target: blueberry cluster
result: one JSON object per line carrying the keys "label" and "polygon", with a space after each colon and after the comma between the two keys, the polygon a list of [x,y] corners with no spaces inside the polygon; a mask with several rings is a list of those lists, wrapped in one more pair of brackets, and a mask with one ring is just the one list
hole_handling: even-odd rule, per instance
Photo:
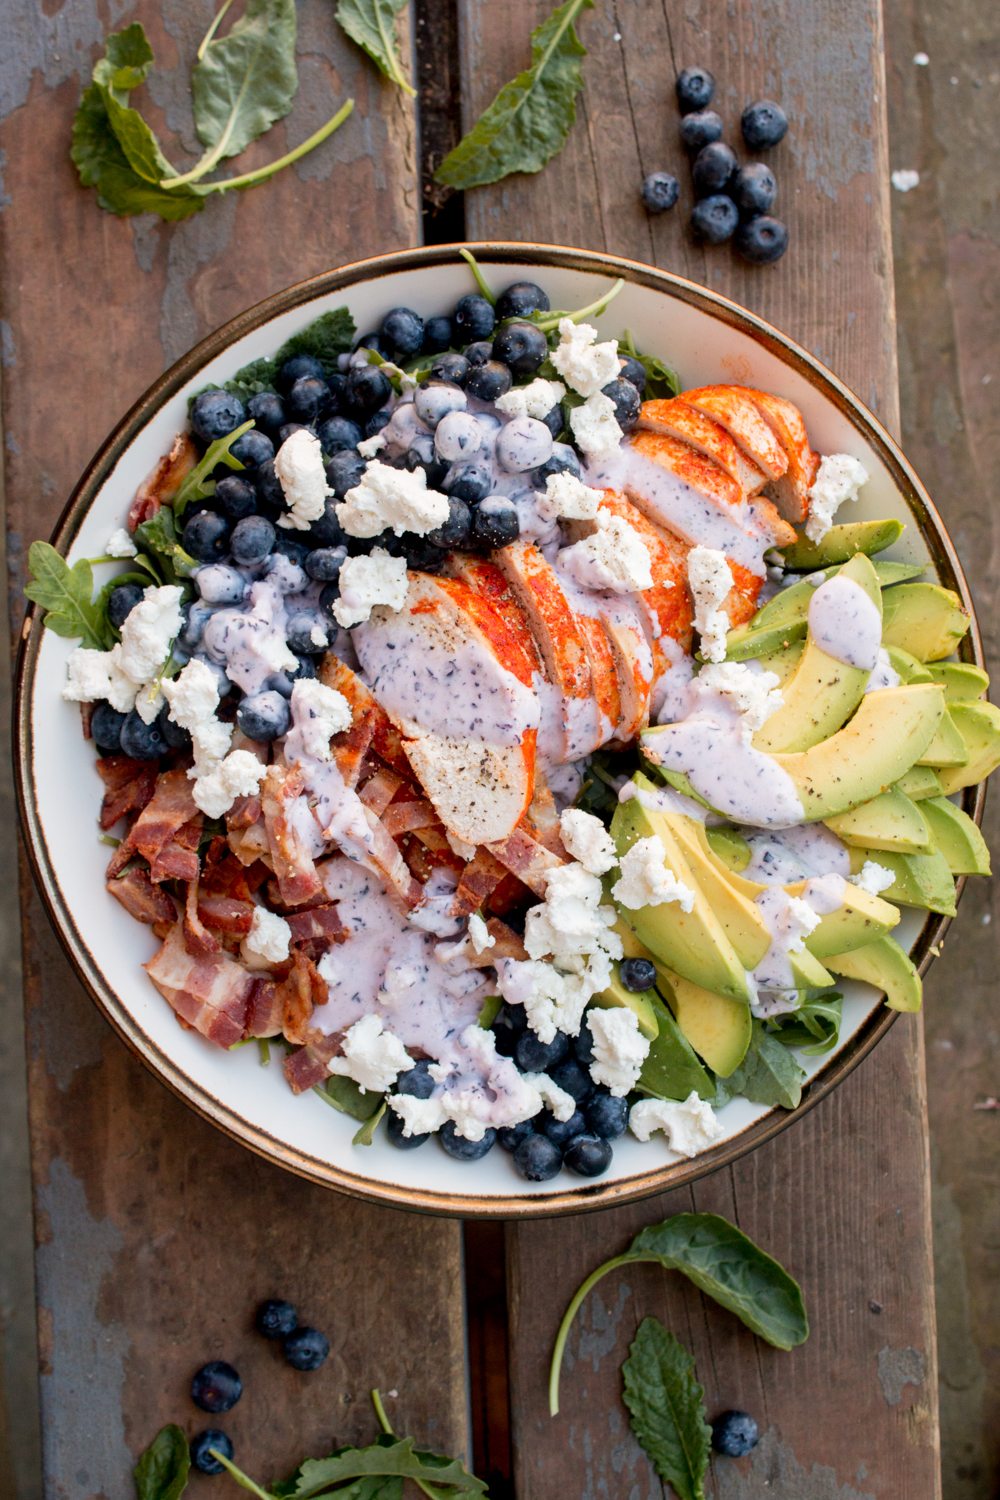
{"label": "blueberry cluster", "polygon": [[[771,213],[777,193],[776,177],[766,164],[756,160],[741,165],[731,147],[722,140],[724,122],[710,106],[715,87],[714,76],[704,68],[687,68],[676,79],[677,99],[682,116],[680,128],[681,141],[691,156],[691,173],[696,202],[689,221],[696,239],[715,245],[733,239],[737,252],[752,264],[768,264],[780,258],[788,247],[788,228]],[[778,144],[787,132],[788,120],[780,105],[769,99],[749,103],[740,116],[744,142],[750,151],[762,151]],[[667,171],[649,174],[642,185],[642,199],[649,213],[660,213],[675,206],[681,192],[677,177]]]}

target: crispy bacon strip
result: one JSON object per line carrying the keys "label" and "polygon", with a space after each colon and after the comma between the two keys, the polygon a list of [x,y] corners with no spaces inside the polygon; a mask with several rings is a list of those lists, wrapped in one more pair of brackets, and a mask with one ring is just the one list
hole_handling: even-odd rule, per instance
{"label": "crispy bacon strip", "polygon": [[237,899],[233,897],[204,890],[203,886],[199,885],[196,910],[198,919],[206,930],[240,938],[247,936],[252,926],[254,905],[251,901]]}
{"label": "crispy bacon strip", "polygon": [[284,906],[295,907],[316,901],[324,892],[312,855],[302,835],[295,825],[291,811],[292,806],[303,793],[303,777],[300,770],[271,766],[266,773],[261,790],[263,817],[271,860]]}
{"label": "crispy bacon strip", "polygon": [[100,757],[95,764],[106,789],[100,815],[100,825],[103,830],[111,828],[122,817],[131,812],[140,811],[152,799],[157,783],[157,766],[155,762],[138,761],[124,756],[112,756]]}
{"label": "crispy bacon strip", "polygon": [[311,959],[300,950],[292,953],[292,961],[289,973],[279,984],[278,989],[283,1004],[282,1029],[284,1035],[291,1043],[306,1044],[312,1040],[314,1032],[308,1025],[316,1006],[325,1004],[328,998],[328,987]]}
{"label": "crispy bacon strip", "polygon": [[237,860],[246,867],[250,867],[259,861],[269,865],[271,861],[271,853],[265,825],[262,819],[245,829],[231,829],[228,835],[228,845]]}
{"label": "crispy bacon strip", "polygon": [[190,954],[185,945],[182,923],[175,923],[161,948],[151,961],[144,966],[152,981],[181,1020],[218,1045],[228,1048],[243,1038],[253,978],[242,966],[222,950],[204,957]]}
{"label": "crispy bacon strip", "polygon": [[506,875],[505,868],[487,848],[481,846],[463,871],[455,897],[454,908],[456,915],[469,915],[485,904]]}
{"label": "crispy bacon strip", "polygon": [[199,869],[198,852],[203,825],[203,816],[198,812],[195,817],[186,822],[156,853],[151,860],[151,877],[156,882],[172,879],[189,881],[197,876]]}
{"label": "crispy bacon strip", "polygon": [[134,919],[147,925],[154,926],[162,922],[171,924],[176,920],[177,914],[175,903],[163,888],[152,883],[148,871],[137,865],[118,878],[107,881],[107,889]]}
{"label": "crispy bacon strip", "polygon": [[315,962],[321,957],[331,944],[344,941],[347,933],[339,917],[336,904],[328,902],[307,909],[288,913],[285,918],[291,930],[291,944],[293,948],[299,949]]}
{"label": "crispy bacon strip", "polygon": [[395,772],[386,767],[379,767],[365,782],[358,793],[362,801],[377,817],[382,815],[404,783],[402,778]]}
{"label": "crispy bacon strip", "polygon": [[255,978],[249,999],[246,1020],[246,1033],[248,1037],[264,1038],[281,1035],[284,1011],[284,1002],[277,981],[269,975],[260,975]]}
{"label": "crispy bacon strip", "polygon": [[219,951],[221,944],[207,929],[201,919],[198,908],[199,881],[195,879],[188,884],[183,919],[184,942],[189,952],[198,956],[207,956]]}
{"label": "crispy bacon strip", "polygon": [[381,815],[380,822],[393,839],[404,833],[439,825],[441,821],[436,811],[426,799],[416,799],[391,804]]}
{"label": "crispy bacon strip", "polygon": [[537,895],[544,896],[547,876],[549,871],[566,863],[565,859],[552,852],[534,838],[520,825],[504,840],[489,846],[491,852],[504,867]]}
{"label": "crispy bacon strip", "polygon": [[346,786],[352,789],[356,787],[364,761],[377,728],[383,721],[388,722],[385,713],[368,688],[356,674],[331,652],[327,652],[320,666],[319,677],[323,684],[342,693],[352,709],[352,722],[349,728],[333,738],[331,745],[335,762]]}
{"label": "crispy bacon strip", "polygon": [[342,1052],[342,1033],[332,1033],[314,1040],[309,1044],[287,1055],[283,1063],[286,1079],[294,1094],[300,1094],[326,1080],[329,1061]]}
{"label": "crispy bacon strip", "polygon": [[128,530],[132,533],[138,525],[154,516],[163,504],[174,497],[187,473],[194,468],[198,458],[197,448],[189,434],[181,433],[175,437],[168,453],[161,457],[154,468],[146,477],[137,490],[130,507],[127,524]]}

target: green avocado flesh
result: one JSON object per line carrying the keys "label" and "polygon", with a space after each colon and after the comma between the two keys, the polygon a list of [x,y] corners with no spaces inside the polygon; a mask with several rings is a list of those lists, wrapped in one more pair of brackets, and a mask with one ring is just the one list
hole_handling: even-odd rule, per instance
{"label": "green avocado flesh", "polygon": [[[667,1004],[657,995],[651,998],[651,1005],[658,1027],[657,1035],[643,1064],[638,1084],[639,1091],[659,1097],[683,1101],[694,1091],[703,1099],[712,1099],[716,1091],[714,1082],[705,1069]],[[743,1017],[749,1016],[747,1008],[735,1002],[725,1002]]]}
{"label": "green avocado flesh", "polygon": [[947,796],[983,780],[1000,764],[1000,710],[994,704],[982,702],[956,703],[951,706],[951,717],[968,751],[966,763],[958,767],[942,768],[937,771],[941,792]]}
{"label": "green avocado flesh", "polygon": [[[742,660],[769,654],[801,638],[806,634],[809,604],[816,587],[806,578],[782,589],[759,610],[749,622],[730,631],[727,637],[727,659]],[[890,562],[874,562],[872,566],[881,589],[887,589],[918,577],[924,570],[922,566]],[[839,565],[824,569],[825,578],[833,577],[842,570]]]}
{"label": "green avocado flesh", "polygon": [[740,1066],[747,1052],[752,1036],[752,1015],[747,1005],[705,989],[678,975],[669,975],[669,987],[665,986],[666,998],[674,1014],[679,1029],[694,1051],[720,1079],[728,1077]]}
{"label": "green avocado flesh", "polygon": [[868,851],[851,848],[851,867],[853,873],[858,873],[869,858],[894,875],[894,883],[882,892],[883,902],[914,907],[950,916],[955,916],[955,883],[944,855],[935,849],[928,854],[902,854],[885,851]]}
{"label": "green avocado flesh", "polygon": [[871,556],[884,550],[897,541],[905,527],[897,518],[835,525],[829,529],[821,541],[814,543],[803,537],[782,551],[782,566],[789,571],[807,571],[844,562],[856,554],[861,553]]}
{"label": "green avocado flesh", "polygon": [[930,829],[920,807],[902,792],[898,785],[847,812],[826,820],[826,825],[845,842],[863,847],[910,853],[929,852],[932,845]]}
{"label": "green avocado flesh", "polygon": [[884,992],[887,1006],[901,1012],[918,1012],[921,1006],[922,986],[920,976],[906,952],[891,937],[885,936],[850,952],[827,957],[828,966],[836,975],[869,983]]}
{"label": "green avocado flesh", "polygon": [[928,825],[934,846],[946,861],[952,875],[976,875],[989,876],[991,872],[990,853],[982,832],[973,820],[963,811],[945,798],[934,798],[923,802],[920,809]]}
{"label": "green avocado flesh", "polygon": [[909,582],[886,593],[883,603],[883,644],[887,647],[900,647],[925,663],[940,660],[952,654],[969,629],[970,618],[965,612],[957,594],[936,584],[924,582],[915,583]]}

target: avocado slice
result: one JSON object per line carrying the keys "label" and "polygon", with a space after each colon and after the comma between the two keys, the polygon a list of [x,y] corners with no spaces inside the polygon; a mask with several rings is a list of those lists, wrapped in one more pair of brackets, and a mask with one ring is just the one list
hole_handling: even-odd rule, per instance
{"label": "avocado slice", "polygon": [[[869,681],[870,671],[849,665],[826,653],[808,633],[795,675],[783,685],[783,705],[771,715],[753,737],[753,744],[759,749],[772,752],[803,751],[836,733],[858,707]],[[859,553],[839,570],[842,577],[849,579],[861,589],[881,617],[881,593],[874,567],[867,556]]]}
{"label": "avocado slice", "polygon": [[991,872],[990,853],[980,828],[964,811],[945,798],[934,798],[923,802],[921,809],[932,835],[934,846],[946,860],[952,875],[965,875],[969,874],[989,876]]}
{"label": "avocado slice", "polygon": [[663,814],[664,821],[680,847],[695,880],[720,922],[738,958],[745,969],[752,970],[762,961],[771,945],[771,935],[754,899],[760,888],[748,882],[740,882],[745,889],[738,888],[739,877],[733,876],[709,845],[704,825],[693,819],[671,814]]}
{"label": "avocado slice", "polygon": [[[603,1009],[614,1008],[623,1008],[631,1010],[636,1016],[642,1034],[652,1040],[658,1035],[658,1024],[656,1014],[651,1001],[651,992],[638,993],[630,990],[622,983],[620,976],[620,966],[617,962],[613,964],[612,978],[607,988],[594,997],[591,1003]],[[639,953],[625,956],[650,956],[643,950]]]}
{"label": "avocado slice", "polygon": [[935,735],[917,764],[928,765],[936,769],[958,767],[964,766],[969,761],[970,752],[952,716],[946,700],[945,710]]}
{"label": "avocado slice", "polygon": [[668,974],[669,983],[663,986],[664,997],[672,1010],[680,1030],[695,1052],[719,1078],[729,1077],[742,1063],[752,1039],[752,1016],[749,1007],[732,999],[707,990],[676,974]]}
{"label": "avocado slice", "polygon": [[728,869],[736,873],[742,872],[751,861],[751,849],[749,843],[734,827],[706,827],[706,836],[709,846]]}
{"label": "avocado slice", "polygon": [[[684,1100],[693,1092],[703,1099],[712,1099],[716,1092],[715,1083],[698,1058],[690,1043],[685,1037],[667,1004],[657,994],[650,998],[658,1030],[642,1067],[637,1087],[640,1092],[659,1097],[678,1100]],[[727,1001],[743,1016],[749,1015],[745,1007]]]}
{"label": "avocado slice", "polygon": [[[809,604],[817,585],[804,578],[794,584],[782,589],[759,609],[749,622],[730,631],[727,636],[727,660],[743,660],[773,653],[806,635]],[[872,563],[881,588],[903,583],[918,577],[924,570],[923,566],[891,562]],[[840,565],[822,569],[825,580],[840,572]]]}
{"label": "avocado slice", "polygon": [[944,855],[935,850],[928,854],[903,854],[880,851],[867,851],[851,848],[851,872],[858,873],[869,857],[894,875],[894,883],[883,892],[881,899],[886,903],[909,906],[949,916],[955,916],[955,883]]}
{"label": "avocado slice", "polygon": [[774,651],[756,658],[762,668],[775,674],[782,686],[794,676],[800,662],[805,646],[805,640],[801,639],[780,647]]}
{"label": "avocado slice", "polygon": [[863,847],[908,853],[929,852],[932,846],[931,832],[919,806],[895,785],[870,801],[826,821],[826,825],[845,842]]}
{"label": "avocado slice", "polygon": [[936,772],[931,768],[916,764],[899,778],[896,784],[899,790],[903,792],[914,802],[920,802],[928,797],[942,796],[942,785]]}
{"label": "avocado slice", "polygon": [[955,703],[951,710],[952,718],[969,752],[967,763],[960,767],[943,768],[937,772],[943,794],[948,795],[984,780],[1000,763],[1000,709],[988,702]]}
{"label": "avocado slice", "polygon": [[[899,922],[901,913],[888,901],[846,881],[841,905],[834,910],[821,916],[819,923],[805,940],[808,951],[825,964],[829,953],[851,950],[891,931]],[[807,882],[797,882],[785,887],[792,896],[801,896]]]}
{"label": "avocado slice", "polygon": [[895,940],[887,935],[850,952],[828,957],[827,964],[834,973],[871,984],[884,993],[887,1006],[897,1011],[915,1013],[921,1009],[922,985],[919,973],[907,954]]}
{"label": "avocado slice", "polygon": [[844,562],[859,553],[871,556],[884,550],[898,540],[904,528],[903,523],[896,518],[880,520],[845,523],[832,526],[820,542],[816,543],[802,537],[781,551],[784,569],[790,571],[807,571]]}
{"label": "avocado slice", "polygon": [[939,660],[950,656],[968,631],[971,622],[955,592],[928,582],[909,582],[887,591],[883,600],[883,645],[902,647],[925,663]]}
{"label": "avocado slice", "polygon": [[925,667],[931,679],[944,687],[946,702],[964,702],[973,701],[984,696],[989,688],[989,677],[985,670],[971,663],[961,662],[941,662]]}
{"label": "avocado slice", "polygon": [[890,663],[904,684],[935,681],[929,668],[910,652],[901,647],[894,646],[886,648]]}

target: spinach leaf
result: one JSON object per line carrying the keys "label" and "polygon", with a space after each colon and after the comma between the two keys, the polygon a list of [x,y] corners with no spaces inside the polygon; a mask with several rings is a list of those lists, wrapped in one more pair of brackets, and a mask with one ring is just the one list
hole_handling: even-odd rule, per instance
{"label": "spinach leaf", "polygon": [[[215,1454],[233,1478],[252,1493],[265,1500],[277,1495],[282,1500],[314,1500],[327,1496],[353,1496],[360,1500],[393,1500],[402,1493],[402,1481],[409,1478],[430,1494],[448,1500],[472,1500],[487,1493],[487,1487],[470,1473],[459,1460],[450,1459],[416,1448],[411,1438],[398,1439],[391,1435],[383,1435],[367,1448],[341,1448],[326,1458],[306,1460],[289,1481],[274,1487],[269,1494],[219,1453]],[[357,1480],[395,1480],[400,1487],[381,1485],[354,1488]]]}
{"label": "spinach leaf", "polygon": [[190,1467],[190,1457],[187,1439],[179,1426],[172,1424],[163,1427],[140,1457],[133,1471],[137,1500],[179,1500],[186,1488]]}
{"label": "spinach leaf", "polygon": [[370,1091],[364,1091],[351,1079],[342,1075],[331,1075],[324,1083],[315,1085],[314,1092],[339,1111],[347,1114],[360,1121],[367,1121],[381,1109],[383,1100],[380,1094]]}
{"label": "spinach leaf", "polygon": [[703,1390],[696,1378],[694,1361],[676,1338],[654,1317],[643,1319],[622,1369],[624,1402],[629,1411],[632,1429],[662,1480],[670,1485],[680,1500],[705,1500],[704,1481],[709,1462],[711,1430],[706,1419]]}
{"label": "spinach leaf", "polygon": [[378,1107],[361,1126],[352,1139],[352,1144],[356,1146],[370,1146],[373,1142],[375,1130],[386,1113],[387,1105],[383,1097],[378,1103]]}
{"label": "spinach leaf", "polygon": [[645,369],[647,378],[644,399],[667,399],[679,395],[681,388],[681,382],[676,372],[656,356],[640,353],[631,334],[627,329],[618,343],[620,352],[637,360]]}
{"label": "spinach leaf", "polygon": [[336,19],[349,36],[363,49],[387,78],[398,85],[408,95],[415,96],[416,92],[404,74],[399,57],[395,29],[397,16],[406,6],[408,0],[339,0],[336,11]]}
{"label": "spinach leaf", "polygon": [[576,95],[583,84],[580,59],[587,54],[573,25],[583,10],[593,7],[593,0],[566,0],[531,35],[532,65],[503,87],[473,128],[446,157],[435,174],[436,182],[461,190],[498,181],[513,172],[537,173],[562,147],[576,118]]}
{"label": "spinach leaf", "polygon": [[[225,436],[211,443],[197,465],[187,473],[171,502],[172,513],[178,519],[191,501],[206,498],[214,493],[215,482],[211,475],[220,463],[236,471],[242,471],[245,467],[230,451],[237,440],[255,425],[251,419]],[[134,534],[138,537],[143,527],[139,527]]]}
{"label": "spinach leaf", "polygon": [[[189,577],[198,564],[183,548],[178,538],[174,514],[170,507],[162,506],[151,518],[138,526],[134,534],[142,546],[160,560],[160,569],[165,583],[176,583]],[[110,587],[116,586],[120,579],[113,579]]]}
{"label": "spinach leaf", "polygon": [[191,76],[195,128],[200,141],[208,149],[196,171],[207,173],[221,161],[238,154],[289,113],[298,85],[295,57],[296,19],[294,0],[247,0],[246,10],[223,38],[212,36],[203,45]]}
{"label": "spinach leaf", "polygon": [[58,635],[69,639],[79,638],[84,646],[100,650],[110,649],[116,640],[99,601],[93,599],[94,584],[91,562],[83,558],[71,566],[48,542],[36,541],[30,545],[28,557],[31,578],[24,591],[27,598],[36,603],[45,611],[44,624]]}
{"label": "spinach leaf", "polygon": [[754,1103],[789,1109],[795,1109],[800,1102],[805,1073],[800,1065],[784,1046],[769,1032],[759,1020],[754,1020],[750,1046],[743,1062],[737,1070],[725,1080],[725,1088],[730,1097],[742,1096]]}
{"label": "spinach leaf", "polygon": [[806,1002],[795,1011],[775,1018],[767,1023],[767,1032],[782,1045],[799,1049],[807,1056],[822,1055],[837,1046],[842,1018],[843,996],[837,992],[831,991]]}
{"label": "spinach leaf", "polygon": [[282,364],[295,354],[308,353],[320,360],[328,377],[337,370],[339,356],[352,350],[356,331],[354,321],[347,308],[338,308],[321,315],[284,343],[273,357],[257,359],[242,367],[223,387],[244,400],[262,391],[275,389],[275,379]]}

